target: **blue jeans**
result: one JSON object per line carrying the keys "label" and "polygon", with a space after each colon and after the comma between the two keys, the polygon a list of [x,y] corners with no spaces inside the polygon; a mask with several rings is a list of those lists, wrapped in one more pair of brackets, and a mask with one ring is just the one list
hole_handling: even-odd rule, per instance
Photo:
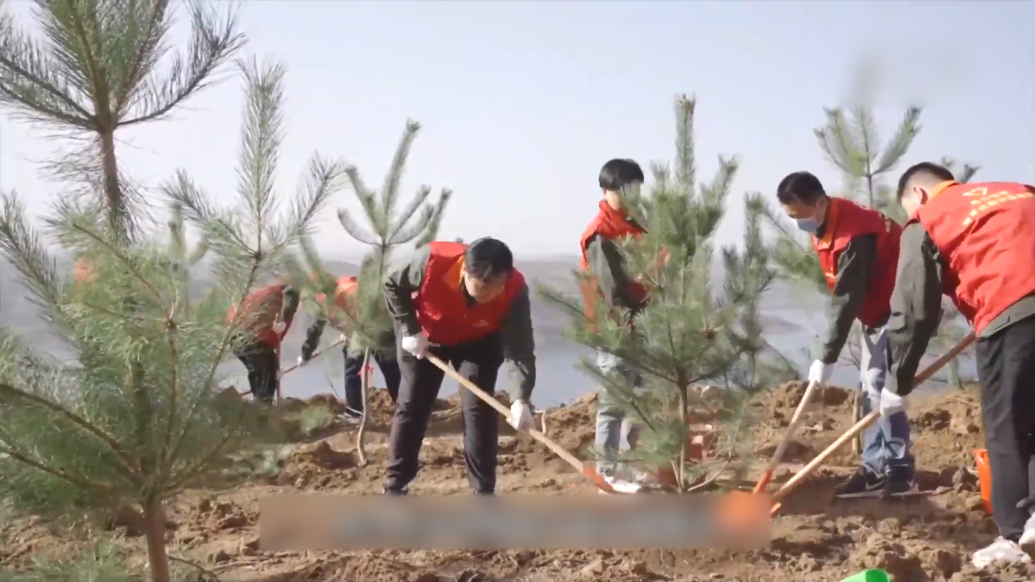
{"label": "blue jeans", "polygon": [[[862,466],[866,471],[880,475],[899,473],[910,480],[915,474],[915,461],[910,452],[910,426],[906,413],[902,411],[887,417],[882,416],[862,434],[863,443]],[[884,388],[887,371],[887,340],[886,327],[872,330],[864,330],[862,337],[860,372],[863,394],[862,402],[864,416],[872,412],[871,399],[868,395],[877,394]]]}
{"label": "blue jeans", "polygon": [[[626,416],[625,411],[613,403],[605,390],[601,389],[598,394],[595,434],[595,446],[601,458],[597,463],[597,470],[600,475],[614,476],[617,466],[616,459],[622,453],[631,449],[631,445],[638,431],[638,427]],[[598,351],[596,361],[597,367],[604,373],[618,372],[636,387],[640,382],[639,374],[629,368],[614,355]]]}

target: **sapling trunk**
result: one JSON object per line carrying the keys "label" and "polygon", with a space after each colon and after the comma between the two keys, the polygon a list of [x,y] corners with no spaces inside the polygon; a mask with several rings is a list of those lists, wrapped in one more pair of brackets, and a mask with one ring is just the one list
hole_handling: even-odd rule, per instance
{"label": "sapling trunk", "polygon": [[166,529],[166,521],[161,501],[151,501],[144,506],[144,514],[145,536],[152,582],[171,582],[171,577],[165,539]]}
{"label": "sapling trunk", "polygon": [[[679,490],[681,494],[686,491],[686,469],[688,449],[687,444],[688,439],[685,434],[681,440],[678,479]],[[687,420],[689,417],[688,386],[679,386],[680,414],[681,421],[685,431],[687,427]]]}
{"label": "sapling trunk", "polygon": [[366,466],[367,462],[365,450],[365,435],[369,413],[369,400],[368,396],[370,375],[368,369],[370,358],[370,349],[366,349],[364,353],[362,366],[361,387],[361,393],[362,407],[360,425],[357,433],[356,448],[360,466]]}

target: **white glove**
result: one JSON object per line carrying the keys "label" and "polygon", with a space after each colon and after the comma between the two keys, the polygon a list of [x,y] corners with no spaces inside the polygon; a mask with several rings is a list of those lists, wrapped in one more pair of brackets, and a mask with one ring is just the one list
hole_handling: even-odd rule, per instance
{"label": "white glove", "polygon": [[518,400],[513,403],[511,407],[511,419],[510,423],[517,431],[525,431],[534,428],[534,417],[530,405],[526,402],[522,400]]}
{"label": "white glove", "polygon": [[403,337],[400,344],[402,349],[419,359],[423,359],[431,346],[436,345],[429,342],[426,335],[422,332],[415,335],[407,336]]}
{"label": "white glove", "polygon": [[880,393],[879,409],[880,415],[886,417],[901,411],[905,410],[906,406],[905,398],[885,389]]}
{"label": "white glove", "polygon": [[819,360],[814,361],[809,370],[808,381],[811,383],[827,384],[832,375],[833,370],[832,366],[829,366]]}
{"label": "white glove", "polygon": [[272,326],[272,330],[278,335],[283,333],[286,328],[286,323],[282,321],[276,321]]}

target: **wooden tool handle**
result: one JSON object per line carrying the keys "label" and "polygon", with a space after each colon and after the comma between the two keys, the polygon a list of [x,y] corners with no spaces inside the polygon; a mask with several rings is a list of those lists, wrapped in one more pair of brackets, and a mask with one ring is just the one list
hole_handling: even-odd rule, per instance
{"label": "wooden tool handle", "polygon": [[[344,344],[346,340],[340,339],[322,350],[317,351],[313,353],[309,360],[311,360],[316,357],[322,355],[326,350],[334,348]],[[298,368],[302,365],[297,362],[283,370],[281,376]]]}
{"label": "wooden tool handle", "polygon": [[[509,409],[492,396],[485,392],[462,376],[438,358],[429,354],[425,357],[433,364],[441,369],[449,376],[480,399],[488,404],[496,410],[509,422],[513,420]],[[548,448],[579,471],[583,470],[583,463],[562,447],[537,430],[533,428],[527,431],[533,438]]]}
{"label": "wooden tool handle", "polygon": [[[858,422],[804,467],[793,477],[781,486],[771,497],[773,501],[777,502],[784,498],[838,449],[863,431],[876,421],[880,416],[880,411],[873,411]],[[916,376],[914,380],[914,385],[918,385],[931,377],[973,343],[975,339],[975,334],[971,333]]]}
{"label": "wooden tool handle", "polygon": [[778,466],[786,450],[791,439],[802,419],[804,411],[811,399],[819,384],[818,382],[810,382],[801,400],[798,405],[786,430],[783,438],[777,448],[766,469],[763,477],[756,486],[755,491],[757,493],[764,489],[768,485],[773,473]]}

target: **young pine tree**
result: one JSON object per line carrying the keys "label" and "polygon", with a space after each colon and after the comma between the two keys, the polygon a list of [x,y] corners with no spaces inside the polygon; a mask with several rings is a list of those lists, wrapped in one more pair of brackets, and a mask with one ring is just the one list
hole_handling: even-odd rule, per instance
{"label": "young pine tree", "polygon": [[[639,238],[626,238],[621,244],[628,272],[648,288],[649,304],[627,324],[630,314],[619,309],[617,314],[598,309],[588,316],[581,302],[548,288],[540,288],[540,295],[571,312],[573,339],[591,348],[617,356],[642,375],[642,388],[636,388],[618,373],[606,374],[585,358],[580,366],[603,387],[607,394],[642,430],[636,451],[628,459],[655,467],[671,465],[681,491],[689,491],[714,477],[743,453],[747,435],[746,393],[732,385],[721,391],[720,403],[692,388],[699,382],[723,379],[736,370],[743,356],[757,349],[746,345],[744,337],[756,331],[742,326],[750,309],[745,309],[769,283],[765,254],[757,244],[747,246],[742,254],[726,248],[726,264],[734,268],[724,287],[712,284],[713,242],[738,167],[735,159],[719,158],[718,172],[710,183],[698,186],[693,131],[696,100],[682,96],[676,102],[676,155],[674,171],[666,165],[653,165],[654,184],[646,197],[636,190],[623,193],[636,219],[648,232]],[[717,431],[716,457],[691,466],[687,457],[688,420],[692,412],[713,412]]]}
{"label": "young pine tree", "polygon": [[0,248],[16,267],[45,318],[74,350],[75,363],[37,352],[11,330],[0,328],[0,459],[0,492],[34,513],[67,515],[91,506],[104,511],[127,505],[139,507],[143,516],[151,576],[154,582],[170,582],[169,561],[165,546],[164,502],[188,488],[225,483],[229,455],[266,437],[258,408],[218,396],[218,370],[245,327],[244,314],[227,323],[228,306],[242,301],[263,278],[269,277],[289,245],[308,230],[312,218],[331,196],[340,173],[337,165],[314,159],[302,191],[283,215],[273,213],[279,199],[271,192],[280,137],[281,69],[277,66],[246,68],[248,104],[243,133],[237,208],[222,210],[212,206],[183,173],[163,190],[199,230],[210,254],[215,255],[217,284],[196,301],[184,291],[184,253],[176,250],[170,255],[167,242],[148,234],[128,243],[108,228],[105,216],[66,199],[47,222],[47,230],[61,246],[89,259],[89,276],[68,283],[60,278],[39,234],[29,224],[21,204],[13,195],[5,197],[0,217]]}
{"label": "young pine tree", "polygon": [[[350,210],[339,208],[338,219],[350,237],[371,248],[361,264],[356,295],[352,302],[355,308],[352,315],[333,308],[335,279],[320,266],[318,257],[308,244],[306,254],[311,272],[320,273],[319,291],[329,299],[322,309],[332,322],[336,312],[339,323],[335,327],[349,334],[348,348],[351,355],[363,354],[363,370],[367,369],[374,354],[387,358],[395,358],[394,331],[383,296],[383,280],[395,252],[401,246],[412,244],[419,248],[435,240],[446,207],[452,195],[451,190],[443,189],[435,201],[429,200],[433,190],[428,186],[421,186],[413,199],[400,208],[400,185],[412,144],[420,129],[420,123],[408,120],[402,137],[394,155],[381,191],[368,189],[357,168],[350,166],[345,171],[362,210],[367,226],[362,225]],[[367,402],[369,374],[362,375],[363,413],[357,437],[356,448],[362,465],[366,463],[364,441],[369,409]]]}
{"label": "young pine tree", "polygon": [[106,226],[120,237],[130,236],[143,216],[142,198],[125,179],[117,159],[115,135],[119,128],[160,120],[210,83],[213,77],[243,43],[232,11],[220,19],[214,12],[215,3],[189,1],[190,39],[186,52],[170,53],[169,36],[175,18],[172,0],[142,0],[134,2],[106,2],[98,0],[36,0],[33,15],[43,34],[39,40],[0,8],[0,105],[16,116],[84,139],[88,145],[68,158],[57,161],[51,166],[60,176],[86,182],[87,191],[106,216]]}

